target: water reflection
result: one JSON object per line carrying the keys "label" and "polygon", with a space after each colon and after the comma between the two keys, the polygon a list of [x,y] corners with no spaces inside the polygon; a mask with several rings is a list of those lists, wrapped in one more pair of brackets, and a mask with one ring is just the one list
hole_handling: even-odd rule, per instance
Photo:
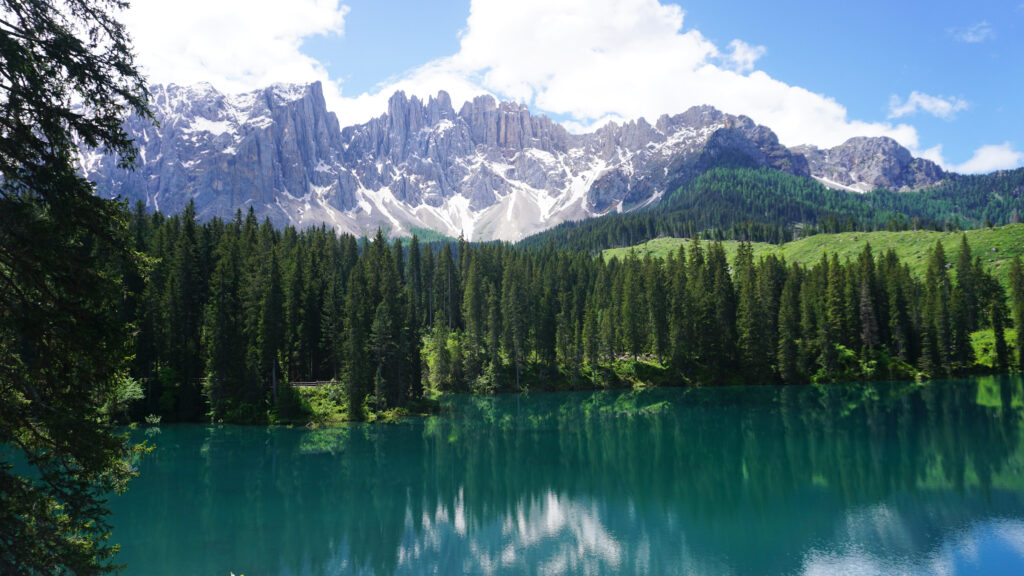
{"label": "water reflection", "polygon": [[1001,377],[919,385],[910,383],[814,388],[761,388],[555,394],[452,399],[452,415],[394,425],[367,425],[315,431],[259,428],[182,426],[164,427],[156,440],[159,449],[142,464],[142,477],[115,506],[115,533],[130,574],[245,574],[664,573],[726,574],[908,573],[1018,572],[1024,568],[1024,464],[1021,379]]}

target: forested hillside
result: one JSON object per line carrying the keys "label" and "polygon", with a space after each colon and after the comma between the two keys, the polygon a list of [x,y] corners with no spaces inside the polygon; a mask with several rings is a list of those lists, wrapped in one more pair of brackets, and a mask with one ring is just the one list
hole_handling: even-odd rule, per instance
{"label": "forested hillside", "polygon": [[[731,266],[721,243],[694,242],[663,258],[605,259],[551,248],[526,250],[506,244],[390,242],[380,233],[369,242],[323,229],[278,230],[252,215],[198,225],[190,208],[180,216],[147,215],[139,206],[132,223],[137,248],[154,259],[147,278],[130,277],[123,313],[136,324],[134,375],[145,383],[146,399],[135,408],[137,417],[152,414],[171,419],[261,421],[303,412],[286,383],[336,379],[339,404],[355,419],[400,406],[437,391],[480,391],[646,384],[796,383],[956,374],[975,367],[970,335],[980,329],[992,329],[999,370],[1015,363],[1003,333],[1013,322],[1004,289],[963,241],[949,257],[940,242],[928,253],[925,275],[918,278],[893,249],[881,254],[865,248],[849,261],[830,255],[810,264],[787,263],[772,254],[756,259],[752,244],[739,244]],[[1024,285],[1018,265],[1011,277],[1016,325],[1021,322]]]}
{"label": "forested hillside", "polygon": [[717,168],[704,173],[648,209],[561,225],[521,241],[523,247],[545,246],[550,243],[561,248],[595,251],[638,244],[659,237],[696,237],[780,243],[821,232],[930,229],[939,230],[969,228],[1018,222],[1024,205],[1024,169],[977,176],[954,175],[935,187],[919,192],[897,192],[881,190],[863,194],[827,189],[816,181],[766,169],[733,169]]}

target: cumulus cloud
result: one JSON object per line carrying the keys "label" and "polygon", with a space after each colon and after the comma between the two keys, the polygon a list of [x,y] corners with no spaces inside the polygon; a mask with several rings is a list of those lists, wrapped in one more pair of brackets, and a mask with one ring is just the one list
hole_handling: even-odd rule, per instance
{"label": "cumulus cloud", "polygon": [[946,161],[943,151],[943,146],[940,144],[930,148],[921,150],[911,150],[912,154],[917,157],[932,161],[944,169],[948,170],[952,170],[953,167]]}
{"label": "cumulus cloud", "polygon": [[[328,104],[344,125],[361,122],[385,112],[388,99],[396,89],[425,99],[443,89],[449,92],[456,107],[480,93],[517,100],[555,117],[572,132],[589,131],[608,122],[678,113],[694,105],[711,104],[729,113],[744,114],[774,129],[786,146],[807,143],[829,148],[853,136],[890,136],[914,151],[920,148],[916,128],[896,121],[922,111],[946,119],[967,107],[964,100],[912,92],[905,100],[893,96],[888,122],[868,122],[850,118],[846,109],[833,98],[781,82],[755,67],[766,49],[737,39],[722,48],[694,29],[684,28],[684,11],[676,5],[663,5],[657,0],[521,0],[513,4],[497,0],[473,0],[457,52],[386,80],[363,94],[343,94],[340,82],[332,81],[323,65],[301,51],[303,39],[317,35],[342,35],[348,10],[339,0],[293,0],[285,11],[273,0],[181,0],[175,3],[136,0],[122,17],[132,34],[141,65],[153,82],[188,84],[206,80],[225,92],[247,91],[278,82],[322,81]],[[917,152],[949,168],[975,172],[1021,165],[1021,154],[1006,144],[981,147],[964,165],[952,166],[943,159],[941,146]],[[991,38],[992,27],[983,22],[955,33],[966,42]]]}
{"label": "cumulus cloud", "polygon": [[946,170],[966,174],[975,174],[986,173],[998,170],[1007,170],[1024,167],[1024,152],[1017,151],[1009,141],[1002,144],[986,145],[980,147],[974,151],[970,159],[960,164],[951,163],[945,158],[942,144],[923,150],[912,150],[914,155],[934,162]]}
{"label": "cumulus cloud", "polygon": [[918,134],[912,126],[885,122],[865,122],[849,119],[846,108],[833,99],[777,80],[753,67],[764,50],[736,39],[724,51],[696,30],[684,30],[684,11],[675,5],[663,5],[657,0],[521,0],[513,4],[499,0],[473,0],[457,54],[428,64],[356,98],[346,98],[337,111],[345,123],[365,120],[372,109],[382,113],[386,99],[396,87],[425,98],[445,86],[457,103],[464,94],[489,93],[523,102],[563,119],[565,124],[577,130],[608,119],[645,117],[652,120],[665,113],[679,113],[694,105],[711,104],[728,113],[744,114],[773,128],[787,146],[805,143],[832,147],[853,136],[889,136],[911,148],[918,146]]}
{"label": "cumulus cloud", "polygon": [[766,50],[764,46],[752,46],[743,41],[735,38],[729,45],[730,52],[726,56],[726,66],[739,73],[745,73],[753,70],[756,62],[759,59],[765,54]]}
{"label": "cumulus cloud", "polygon": [[914,114],[920,110],[942,119],[952,119],[956,113],[968,109],[968,103],[963,99],[952,97],[933,96],[917,91],[912,91],[905,101],[900,99],[897,95],[893,95],[890,100],[890,106],[889,119],[895,119]]}
{"label": "cumulus cloud", "polygon": [[1014,149],[1009,141],[1002,144],[983,146],[977,149],[969,160],[964,163],[954,167],[955,172],[966,173],[985,173],[997,170],[1012,169],[1024,166],[1024,153]]}
{"label": "cumulus cloud", "polygon": [[341,105],[339,85],[330,80],[325,68],[317,61],[300,51],[303,38],[324,34],[342,34],[348,9],[337,0],[291,0],[285,9],[275,0],[179,0],[172,2],[157,0],[134,0],[121,17],[132,36],[139,63],[152,82],[187,84],[210,82],[220,90],[229,93],[253,90],[278,82],[309,82],[318,80],[324,83],[325,97],[335,105]]}
{"label": "cumulus cloud", "polygon": [[994,37],[995,33],[991,25],[986,21],[982,21],[966,28],[954,29],[949,31],[957,41],[965,43],[981,43]]}

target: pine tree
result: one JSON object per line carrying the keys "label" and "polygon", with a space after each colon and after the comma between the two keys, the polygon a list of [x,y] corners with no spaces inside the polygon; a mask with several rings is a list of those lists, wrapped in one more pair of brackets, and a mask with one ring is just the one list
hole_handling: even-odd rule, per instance
{"label": "pine tree", "polygon": [[689,282],[685,248],[681,245],[673,266],[669,266],[670,276],[671,307],[669,322],[671,353],[671,362],[676,371],[683,372],[686,368],[690,361],[692,353],[691,333],[693,322],[693,304],[688,286]]}
{"label": "pine tree", "polygon": [[222,418],[230,412],[239,397],[242,386],[241,378],[245,372],[245,354],[242,332],[242,309],[239,292],[240,280],[238,241],[233,233],[223,237],[217,252],[217,262],[211,278],[211,292],[203,331],[204,347],[207,352],[207,375],[203,390],[209,404],[209,416],[215,420]]}
{"label": "pine tree", "polygon": [[817,361],[821,353],[819,345],[821,341],[818,337],[823,309],[819,302],[827,284],[828,259],[823,257],[821,264],[815,269],[808,273],[806,279],[801,283],[800,304],[801,317],[800,331],[801,335],[798,360],[798,372],[805,374],[813,374],[816,370]]}
{"label": "pine tree", "polygon": [[977,330],[979,325],[979,303],[978,284],[979,280],[974,273],[970,248],[968,243],[966,234],[962,234],[956,265],[957,286],[963,300],[963,311],[966,324],[965,329],[968,333]]}
{"label": "pine tree", "polygon": [[707,253],[705,277],[712,279],[710,293],[705,296],[708,315],[711,321],[707,339],[709,343],[706,359],[715,382],[722,383],[730,372],[730,368],[736,360],[736,298],[724,249],[720,243],[714,243]]}
{"label": "pine tree", "polygon": [[391,299],[385,298],[380,301],[375,311],[370,331],[369,346],[372,359],[374,363],[374,406],[378,410],[384,410],[389,404],[388,400],[392,383],[388,377],[389,368],[395,352],[396,345],[394,312]]}
{"label": "pine tree", "polygon": [[949,304],[952,294],[947,273],[945,255],[941,242],[937,241],[929,258],[925,284],[925,300],[922,321],[922,351],[920,365],[922,372],[933,376],[948,373],[950,365],[950,331]]}
{"label": "pine tree", "polygon": [[780,302],[778,329],[777,367],[779,375],[786,384],[793,384],[799,382],[799,352],[797,343],[800,324],[799,298],[800,290],[800,282],[797,270],[793,270],[788,276],[784,286]]}
{"label": "pine tree", "polygon": [[627,350],[636,361],[644,346],[646,333],[644,326],[648,317],[644,295],[643,282],[643,276],[640,263],[635,252],[631,252],[624,265],[624,274],[623,295],[621,303],[622,331],[622,338]]}
{"label": "pine tree", "polygon": [[487,324],[486,328],[487,332],[487,336],[486,340],[491,370],[497,370],[501,365],[501,336],[503,331],[502,322],[502,313],[500,292],[493,283],[488,282],[487,287]]}
{"label": "pine tree", "polygon": [[417,301],[410,286],[406,284],[404,296],[402,300],[405,310],[398,352],[400,367],[397,384],[399,394],[397,400],[398,405],[404,404],[407,399],[420,398],[422,391],[422,363],[421,348],[422,344],[420,322],[421,314],[419,310]]}
{"label": "pine tree", "polygon": [[437,391],[450,391],[453,387],[451,380],[452,368],[452,360],[448,346],[449,336],[447,325],[442,317],[438,316],[430,332],[425,353],[427,363],[428,375],[427,381],[430,387]]}
{"label": "pine tree", "polygon": [[870,246],[868,243],[859,257],[858,262],[860,280],[859,297],[860,342],[862,347],[871,352],[880,345],[880,333],[876,302],[875,265]]}
{"label": "pine tree", "polygon": [[664,362],[670,351],[669,314],[670,309],[665,282],[661,267],[658,262],[648,256],[644,261],[646,300],[648,307],[648,321],[650,346],[660,362]]}
{"label": "pine tree", "polygon": [[974,357],[973,348],[970,337],[970,322],[968,309],[971,305],[958,285],[951,288],[951,300],[949,308],[949,359],[952,370],[962,370],[970,367],[973,363]]}
{"label": "pine tree", "polygon": [[589,367],[593,376],[595,385],[597,381],[598,368],[600,355],[600,341],[599,314],[593,297],[589,297],[585,308],[583,326],[582,341],[584,359]]}
{"label": "pine tree", "polygon": [[525,308],[526,304],[523,292],[522,279],[513,261],[507,261],[502,282],[502,295],[501,302],[503,313],[503,331],[502,344],[507,356],[511,359],[515,372],[516,391],[521,390],[521,375],[522,367],[525,361],[527,328],[525,318]]}
{"label": "pine tree", "polygon": [[1024,271],[1019,255],[1012,260],[1009,275],[1009,283],[1012,315],[1014,326],[1017,332],[1017,343],[1016,352],[1018,369],[1024,371]]}
{"label": "pine tree", "polygon": [[[892,341],[892,345],[898,359],[903,362],[912,362],[914,358],[911,341],[912,326],[909,305],[903,282],[897,277],[888,283],[888,299],[890,314],[889,330]],[[894,253],[890,252],[894,259]]]}
{"label": "pine tree", "polygon": [[737,322],[738,346],[748,380],[753,383],[766,383],[770,377],[766,332],[762,320],[762,306],[756,278],[752,247],[749,243],[743,241],[738,248],[734,266],[736,273],[738,299],[736,316]]}
{"label": "pine tree", "polygon": [[0,481],[0,571],[9,576],[70,573],[86,576],[114,571],[106,504],[111,492],[123,490],[132,474],[132,448],[111,426],[103,407],[133,384],[126,378],[128,330],[118,313],[121,274],[137,274],[141,260],[133,250],[121,205],[97,197],[77,162],[79,145],[109,151],[123,167],[131,167],[136,152],[122,125],[130,111],[148,119],[146,81],[135,66],[130,39],[118,20],[121,4],[86,0],[10,0],[3,3],[0,33],[0,282]]}
{"label": "pine tree", "polygon": [[416,308],[419,312],[423,313],[425,308],[421,249],[418,237],[413,235],[408,249],[407,270],[406,274],[407,282],[410,291],[410,295]]}
{"label": "pine tree", "polygon": [[179,398],[178,417],[185,420],[195,419],[201,412],[201,402],[199,382],[203,372],[203,362],[200,349],[200,330],[202,322],[205,289],[202,270],[194,201],[190,200],[181,216],[182,225],[175,252],[173,296],[170,314],[172,325],[170,329],[173,367],[181,382],[181,394]]}
{"label": "pine tree", "polygon": [[462,315],[465,322],[465,372],[468,379],[473,380],[480,375],[485,354],[484,339],[486,326],[485,307],[485,295],[480,267],[475,259],[468,254],[463,254],[469,262],[462,301],[463,305]]}
{"label": "pine tree", "polygon": [[261,373],[270,380],[274,402],[278,399],[279,362],[281,353],[284,348],[284,331],[285,327],[284,310],[284,296],[281,273],[276,250],[271,249],[271,256],[269,264],[268,281],[260,306],[259,337]]}
{"label": "pine tree", "polygon": [[367,353],[366,343],[369,336],[372,319],[367,317],[366,307],[369,295],[367,289],[363,262],[354,268],[348,282],[346,304],[347,315],[345,319],[346,335],[346,370],[345,379],[350,415],[355,420],[363,419],[363,403],[369,391],[368,386],[374,377],[372,360]]}
{"label": "pine tree", "polygon": [[994,344],[996,355],[996,363],[995,368],[1001,372],[1006,371],[1010,365],[1010,352],[1006,341],[1005,332],[1005,304],[1001,305],[997,302],[993,302],[989,309],[991,325],[993,330],[994,338]]}
{"label": "pine tree", "polygon": [[839,264],[837,256],[833,254],[828,269],[828,281],[825,302],[825,316],[819,327],[819,345],[821,353],[819,361],[825,377],[830,380],[836,379],[839,372],[839,362],[836,346],[842,342],[844,333],[845,299],[845,274]]}
{"label": "pine tree", "polygon": [[449,330],[460,328],[459,315],[460,303],[458,297],[460,293],[459,271],[453,258],[451,244],[447,243],[443,246],[441,254],[437,261],[434,279],[434,305],[435,313],[441,314],[448,326]]}
{"label": "pine tree", "polygon": [[[303,332],[302,322],[305,315],[303,307],[307,300],[304,291],[306,285],[304,267],[304,258],[299,248],[295,246],[290,250],[285,249],[285,253],[289,263],[287,276],[285,282],[285,338],[287,345],[284,355],[290,381],[301,381],[301,353],[300,344]],[[288,234],[285,242],[287,247]]]}

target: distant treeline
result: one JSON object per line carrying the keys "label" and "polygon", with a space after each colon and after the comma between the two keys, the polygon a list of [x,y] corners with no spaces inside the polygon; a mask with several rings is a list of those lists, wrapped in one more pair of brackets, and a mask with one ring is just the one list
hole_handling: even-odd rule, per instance
{"label": "distant treeline", "polygon": [[[278,230],[252,215],[198,225],[192,205],[178,216],[148,215],[139,205],[131,222],[137,249],[151,258],[147,277],[128,275],[123,315],[136,326],[134,375],[145,382],[146,398],[135,407],[137,417],[152,414],[175,420],[225,419],[250,422],[264,419],[288,381],[337,380],[346,392],[350,415],[405,405],[426,391],[514,390],[529,387],[607,385],[624,366],[653,366],[661,381],[680,384],[785,383],[913,376],[915,369],[936,377],[973,368],[972,331],[993,328],[999,369],[1015,363],[1002,334],[1012,323],[1004,290],[963,247],[949,265],[940,244],[931,255],[926,279],[916,279],[891,251],[876,258],[868,247],[855,262],[826,258],[813,267],[792,266],[772,256],[755,262],[749,245],[743,244],[731,268],[721,244],[695,242],[667,260],[631,257],[607,262],[582,252],[520,249],[507,244],[390,242],[380,233],[369,241],[321,228]],[[1022,275],[1017,265],[1011,275],[1016,323],[1021,324]]]}
{"label": "distant treeline", "polygon": [[577,222],[568,222],[524,240],[523,247],[541,247],[552,244],[561,248],[596,252],[604,249],[635,245],[661,236],[782,243],[809,234],[880,230],[900,231],[914,229],[954,230],[1019,222],[1024,206],[1024,169],[976,176],[952,175],[935,187],[915,192],[897,192],[882,190],[861,194],[827,189],[816,181],[769,169],[715,168],[696,177],[650,208]]}

